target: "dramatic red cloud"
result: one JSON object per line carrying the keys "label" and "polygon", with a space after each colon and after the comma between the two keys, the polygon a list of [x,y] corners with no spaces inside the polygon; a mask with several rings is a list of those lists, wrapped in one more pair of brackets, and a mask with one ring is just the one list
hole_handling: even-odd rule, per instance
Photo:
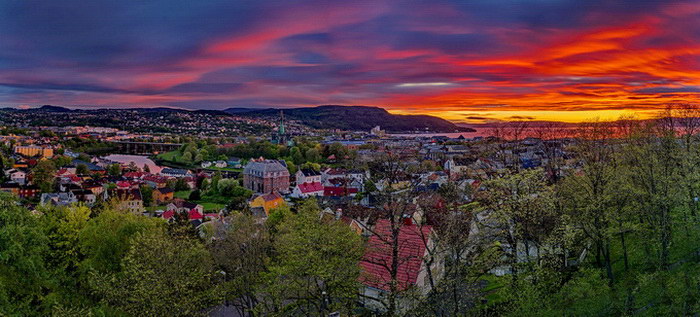
{"label": "dramatic red cloud", "polygon": [[244,5],[232,2],[230,6],[172,7],[169,2],[164,8],[135,12],[128,7],[113,19],[91,19],[105,12],[67,17],[44,16],[45,12],[21,15],[18,21],[0,21],[0,27],[23,26],[0,38],[0,101],[2,105],[45,104],[84,106],[169,106],[196,108],[315,106],[321,104],[382,106],[395,113],[423,113],[466,122],[528,118],[548,120],[577,121],[598,117],[609,119],[632,111],[644,118],[672,103],[698,103],[700,89],[700,1],[539,1],[525,4],[511,1],[449,1],[395,3],[391,1],[330,2],[306,0],[286,3],[262,1]]}
{"label": "dramatic red cloud", "polygon": [[548,46],[540,47],[526,53],[485,59],[464,60],[440,58],[442,62],[450,62],[454,67],[479,68],[479,74],[506,74],[507,79],[491,82],[483,87],[453,88],[420,95],[393,95],[381,101],[392,105],[395,113],[428,113],[442,116],[454,120],[464,120],[463,114],[479,111],[492,115],[493,119],[506,119],[520,113],[540,119],[578,121],[597,116],[609,118],[627,112],[638,112],[643,117],[653,115],[654,111],[674,103],[698,102],[699,89],[683,89],[687,87],[697,87],[700,83],[700,43],[670,43],[653,47],[645,46],[644,41],[665,31],[661,22],[653,17],[631,24],[589,30]]}

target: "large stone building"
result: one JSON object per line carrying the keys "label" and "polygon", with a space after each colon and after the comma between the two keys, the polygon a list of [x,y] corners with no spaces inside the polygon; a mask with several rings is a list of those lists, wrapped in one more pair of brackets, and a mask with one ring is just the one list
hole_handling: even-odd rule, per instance
{"label": "large stone building", "polygon": [[251,160],[246,166],[243,171],[244,177],[244,187],[256,193],[265,194],[274,192],[287,193],[289,192],[290,182],[290,173],[284,165],[278,161],[274,160]]}

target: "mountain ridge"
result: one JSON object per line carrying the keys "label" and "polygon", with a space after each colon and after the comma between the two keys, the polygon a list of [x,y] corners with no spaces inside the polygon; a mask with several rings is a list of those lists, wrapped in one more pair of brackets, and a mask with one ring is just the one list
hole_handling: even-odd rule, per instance
{"label": "mountain ridge", "polygon": [[390,133],[413,132],[474,132],[473,128],[461,126],[447,120],[438,117],[427,115],[404,115],[392,114],[380,107],[368,106],[358,106],[324,105],[313,107],[279,108],[256,108],[234,107],[222,110],[204,109],[188,109],[164,107],[136,108],[118,108],[92,109],[72,108],[50,105],[44,105],[40,107],[24,109],[20,108],[6,108],[15,111],[35,111],[61,113],[78,112],[84,111],[88,112],[110,110],[137,111],[146,113],[161,112],[187,112],[217,115],[233,115],[247,117],[255,117],[276,120],[281,110],[285,117],[299,122],[304,125],[318,129],[337,129],[351,131],[368,131],[377,126]]}
{"label": "mountain ridge", "polygon": [[449,121],[438,117],[427,115],[402,115],[392,114],[380,107],[362,106],[323,105],[315,107],[281,108],[272,108],[260,109],[236,107],[223,110],[228,113],[242,116],[265,117],[271,117],[278,116],[281,110],[286,118],[299,121],[303,124],[317,129],[336,129],[358,131],[368,131],[377,125],[389,132],[471,132],[476,130],[466,127],[461,127]]}

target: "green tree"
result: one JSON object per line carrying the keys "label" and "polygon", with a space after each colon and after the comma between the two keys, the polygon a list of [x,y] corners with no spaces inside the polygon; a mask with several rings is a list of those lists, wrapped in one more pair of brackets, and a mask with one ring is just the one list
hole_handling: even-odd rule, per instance
{"label": "green tree", "polygon": [[[541,169],[530,169],[514,173],[508,172],[501,177],[486,181],[484,185],[488,190],[483,197],[482,201],[484,208],[491,211],[490,216],[493,222],[500,230],[500,240],[506,242],[504,250],[513,273],[513,277],[517,279],[519,263],[523,262],[528,264],[535,260],[539,263],[542,257],[543,250],[551,248],[546,243],[557,224],[557,216],[555,212],[555,202],[552,188],[546,184],[546,177]],[[536,259],[532,259],[535,252]]]}
{"label": "green tree", "polygon": [[279,228],[279,232],[274,244],[276,255],[270,268],[270,281],[267,291],[271,296],[273,306],[280,307],[286,314],[309,315],[324,315],[334,311],[350,312],[357,298],[359,285],[357,280],[360,272],[358,263],[363,254],[362,238],[341,222],[323,223],[319,218],[320,211],[314,199],[302,204],[297,215],[286,216]]}
{"label": "green tree", "polygon": [[178,179],[172,178],[168,178],[166,182],[166,187],[169,188],[173,188],[177,191],[178,190],[176,186]]}
{"label": "green tree", "polygon": [[285,160],[286,164],[287,164],[287,168],[291,175],[296,173],[298,169],[296,165],[290,160],[286,159],[288,160]]}
{"label": "green tree", "polygon": [[50,302],[62,302],[67,304],[76,301],[83,301],[87,293],[81,286],[80,262],[83,258],[79,243],[79,237],[80,233],[89,221],[91,214],[91,209],[83,205],[73,205],[66,207],[45,207],[39,209],[43,215],[41,225],[48,240],[49,253],[46,260],[47,268],[51,273],[52,279],[55,284],[54,289]]}
{"label": "green tree", "polygon": [[271,209],[269,213],[268,218],[265,223],[268,228],[268,230],[272,235],[276,234],[281,223],[287,218],[292,216],[292,212],[289,207],[288,205]]}
{"label": "green tree", "polygon": [[86,273],[94,271],[101,273],[115,273],[120,271],[122,259],[129,249],[133,237],[139,233],[162,230],[165,224],[161,219],[153,218],[149,218],[129,213],[118,212],[108,208],[94,218],[81,230],[79,238],[79,245],[84,258],[81,264],[82,271]]}
{"label": "green tree", "polygon": [[189,190],[190,188],[190,187],[187,183],[187,181],[183,178],[178,178],[173,186],[175,190],[178,191],[182,191]]}
{"label": "green tree", "polygon": [[89,169],[88,169],[87,165],[83,164],[78,164],[76,168],[76,174],[81,175],[86,175],[89,173]]}
{"label": "green tree", "polygon": [[191,152],[187,152],[183,154],[181,158],[181,162],[187,164],[192,164],[193,157]]}
{"label": "green tree", "polygon": [[189,200],[192,201],[196,201],[201,199],[201,194],[199,190],[197,189],[193,191],[192,191],[189,196]]}
{"label": "green tree", "polygon": [[316,171],[320,171],[321,169],[321,165],[317,163],[310,162],[306,162],[299,167],[301,169],[310,169]]}
{"label": "green tree", "polygon": [[40,187],[43,193],[48,193],[53,192],[55,185],[55,181],[56,167],[53,161],[49,160],[42,160],[33,168],[33,183]]}
{"label": "green tree", "polygon": [[311,148],[307,150],[305,154],[306,160],[309,162],[313,162],[317,163],[321,161],[321,157],[319,152],[318,150],[314,148]]}
{"label": "green tree", "polygon": [[0,193],[0,315],[15,316],[22,316],[38,314],[45,309],[43,299],[50,285],[50,276],[44,260],[48,250],[48,240],[41,229],[38,217],[34,215],[24,208],[18,206],[15,199],[8,194]]}
{"label": "green tree", "polygon": [[578,137],[574,149],[581,164],[581,172],[570,176],[560,182],[561,193],[563,197],[563,204],[572,219],[582,231],[585,237],[586,243],[591,243],[595,249],[596,263],[599,267],[605,267],[610,283],[615,279],[612,268],[611,241],[612,212],[616,205],[616,200],[624,197],[626,192],[620,183],[615,181],[619,176],[616,169],[617,159],[615,155],[612,133],[612,127],[609,123],[597,122],[590,122],[581,125],[578,132]]}
{"label": "green tree", "polygon": [[141,185],[140,188],[141,195],[143,202],[144,206],[149,206],[153,205],[154,200],[153,195],[153,189],[151,186],[145,185]]}
{"label": "green tree", "polygon": [[85,162],[89,162],[91,161],[91,157],[87,154],[83,153],[81,153],[78,155],[78,159]]}
{"label": "green tree", "polygon": [[68,157],[69,156],[58,155],[52,159],[57,167],[61,167],[69,165],[72,161],[72,158]]}
{"label": "green tree", "polygon": [[272,242],[266,226],[261,224],[252,216],[240,214],[234,214],[227,219],[229,226],[219,222],[215,223],[210,236],[208,247],[218,268],[224,272],[225,280],[224,287],[226,301],[241,309],[241,315],[251,312],[257,305],[260,291],[264,284],[263,274],[267,269],[270,259],[271,244]]}
{"label": "green tree", "polygon": [[209,191],[213,193],[211,194],[218,194],[222,191],[219,190],[219,181],[223,180],[222,179],[221,173],[217,171],[211,179],[211,184],[210,189]]}
{"label": "green tree", "polygon": [[39,136],[44,137],[54,137],[56,136],[54,132],[49,130],[43,130],[39,132]]}
{"label": "green tree", "polygon": [[664,269],[669,269],[674,227],[678,216],[673,214],[683,203],[684,184],[680,167],[680,144],[675,136],[675,124],[672,118],[666,118],[637,127],[633,135],[626,140],[626,145],[623,149],[622,154],[627,170],[628,181],[636,193],[635,199],[643,211],[640,216],[650,233],[649,237],[654,237],[644,249],[648,260],[655,260],[655,264]]}
{"label": "green tree", "polygon": [[290,151],[290,155],[292,160],[294,163],[294,164],[299,165],[304,163],[304,157],[301,151],[298,147],[292,147]]}
{"label": "green tree", "polygon": [[139,167],[135,164],[135,162],[131,161],[133,162],[130,162],[127,168],[128,171],[139,171]]}
{"label": "green tree", "polygon": [[116,163],[114,164],[109,165],[108,170],[108,174],[114,176],[120,176],[122,171],[121,166],[120,164]]}
{"label": "green tree", "polygon": [[92,285],[108,304],[130,315],[139,316],[156,316],[166,314],[170,316],[206,316],[205,309],[214,305],[219,301],[218,290],[215,283],[218,277],[211,256],[201,244],[194,239],[176,240],[160,230],[137,234],[132,241],[128,252],[122,261],[122,269],[119,273],[97,275]]}

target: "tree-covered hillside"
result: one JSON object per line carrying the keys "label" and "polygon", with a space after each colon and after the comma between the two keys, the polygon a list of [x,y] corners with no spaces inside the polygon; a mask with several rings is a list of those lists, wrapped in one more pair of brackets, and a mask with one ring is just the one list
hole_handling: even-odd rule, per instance
{"label": "tree-covered hillside", "polygon": [[[378,126],[389,132],[412,132],[416,131],[445,132],[472,131],[471,129],[457,126],[451,122],[437,117],[426,115],[394,115],[381,108],[375,107],[326,105],[315,107],[286,109],[282,110],[286,118],[297,120],[304,124],[314,128],[323,129],[338,129],[345,130],[366,131]],[[260,110],[239,108],[230,108],[225,111],[234,114],[248,116],[266,117],[271,118],[279,115],[281,109],[264,109]]]}

